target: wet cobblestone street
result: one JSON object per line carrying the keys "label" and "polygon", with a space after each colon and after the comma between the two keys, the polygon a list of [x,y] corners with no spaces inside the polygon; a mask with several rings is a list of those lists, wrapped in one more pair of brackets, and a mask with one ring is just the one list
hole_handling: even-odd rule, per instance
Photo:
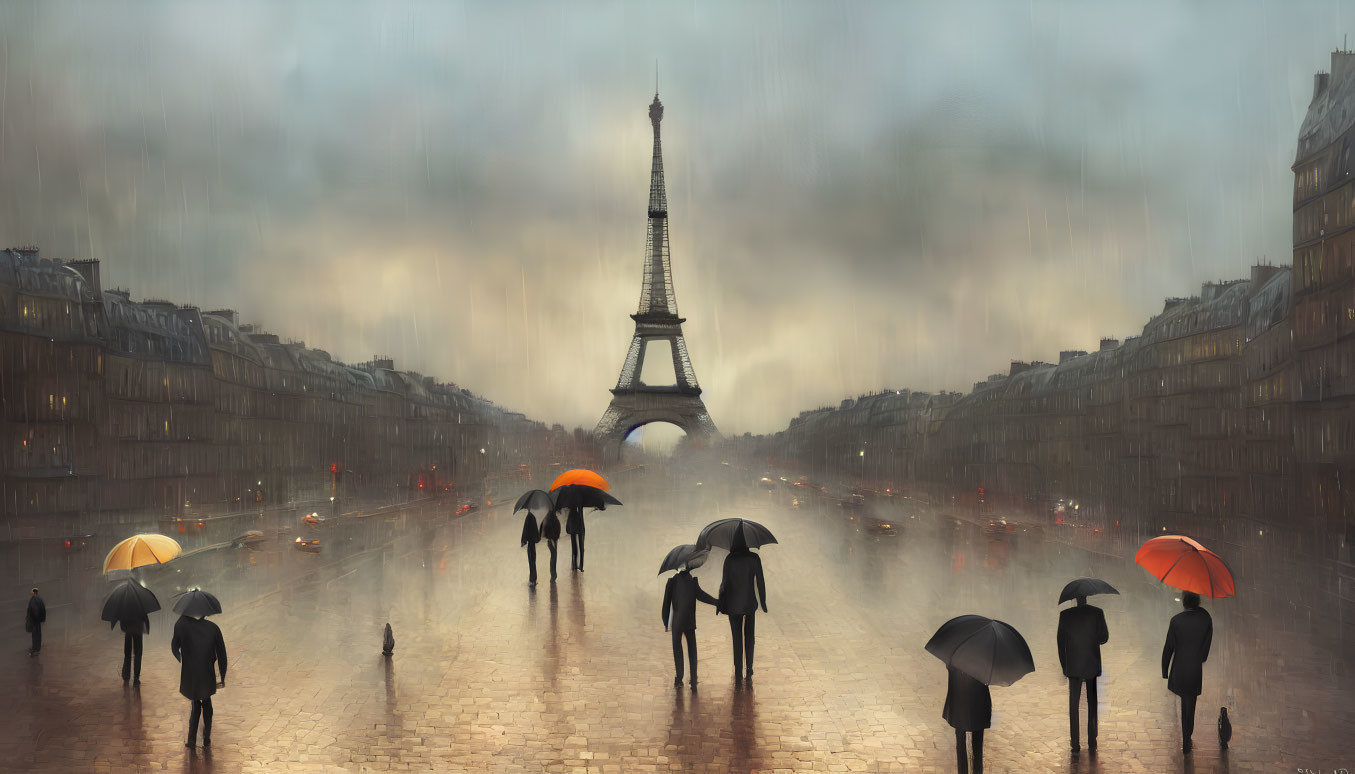
{"label": "wet cobblestone street", "polygon": [[[0,659],[0,769],[42,771],[741,771],[954,771],[954,735],[941,717],[946,670],[921,647],[934,629],[950,616],[971,611],[1007,620],[1024,633],[1038,670],[1010,688],[993,688],[994,724],[985,737],[986,772],[1285,772],[1355,768],[1355,706],[1342,684],[1340,660],[1265,626],[1264,612],[1249,608],[1243,581],[1236,599],[1205,602],[1215,619],[1214,651],[1206,667],[1192,757],[1181,755],[1176,703],[1158,674],[1162,637],[1179,604],[1128,559],[1118,562],[1027,539],[994,546],[981,536],[954,533],[924,517],[904,518],[899,535],[871,535],[830,505],[794,507],[785,492],[663,490],[648,497],[619,488],[624,507],[589,516],[586,572],[569,573],[568,544],[562,545],[559,582],[551,584],[544,542],[537,558],[542,583],[531,590],[517,540],[522,521],[502,509],[400,527],[398,537],[347,551],[238,550],[179,569],[219,595],[226,612],[218,617],[231,656],[227,686],[217,694],[212,751],[183,747],[188,703],[177,693],[178,669],[167,647],[173,614],[154,614],[139,690],[120,681],[121,635],[102,628],[78,636],[52,637],[37,659],[12,640]],[[746,515],[771,527],[781,542],[764,550],[770,614],[757,616],[756,677],[741,687],[731,679],[728,625],[708,605],[699,609],[700,689],[673,688],[671,650],[658,615],[664,580],[654,574],[668,547],[693,540],[704,523],[725,515]],[[1104,649],[1098,756],[1069,754],[1066,681],[1060,674],[1054,647],[1058,591],[1067,579],[1096,574],[1119,587],[1123,596],[1092,600],[1105,609],[1112,637]],[[1234,718],[1233,744],[1220,752],[1213,721],[1224,704]],[[697,576],[714,593],[723,553],[717,552]],[[382,625],[390,620],[397,642],[392,660],[380,656]],[[167,609],[174,589],[147,580]],[[49,594],[54,619],[62,615],[61,600]]]}

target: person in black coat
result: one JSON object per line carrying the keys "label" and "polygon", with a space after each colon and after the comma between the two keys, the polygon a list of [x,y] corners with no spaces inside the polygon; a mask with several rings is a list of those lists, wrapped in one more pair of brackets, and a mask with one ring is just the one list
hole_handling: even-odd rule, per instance
{"label": "person in black coat", "polygon": [[42,627],[46,619],[45,603],[40,596],[38,588],[32,588],[25,615],[25,630],[31,634],[31,641],[30,656],[37,656],[41,649],[42,639]]}
{"label": "person in black coat", "polygon": [[571,569],[583,572],[585,531],[582,507],[570,507],[565,526],[565,530],[571,537]]}
{"label": "person in black coat", "polygon": [[[191,747],[195,745],[200,715],[203,722],[203,747],[210,746],[213,709],[211,698],[219,687],[224,687],[227,668],[227,655],[222,634],[218,626],[204,618],[196,619],[181,615],[175,625],[170,651],[181,664],[180,693],[192,702],[188,738],[185,746]],[[220,671],[220,683],[216,679],[216,669]]]}
{"label": "person in black coat", "polygon": [[1181,698],[1182,753],[1191,753],[1195,710],[1198,697],[1202,690],[1203,665],[1207,660],[1212,641],[1212,620],[1208,612],[1201,608],[1199,594],[1185,591],[1182,596],[1184,611],[1171,618],[1162,657],[1162,677],[1168,680],[1168,689]]}
{"label": "person in black coat", "polygon": [[988,686],[959,670],[948,665],[948,686],[942,716],[955,731],[959,774],[968,774],[968,759],[965,749],[965,733],[970,733],[974,774],[982,774],[982,750],[983,730],[991,726],[991,694]]}
{"label": "person in black coat", "polygon": [[122,680],[126,682],[131,678],[138,685],[143,653],[143,635],[149,632],[149,617],[143,614],[139,619],[122,619],[117,623],[124,634],[124,657],[121,673]]}
{"label": "person in black coat", "polygon": [[718,600],[702,590],[697,579],[685,567],[667,581],[661,611],[661,615],[666,631],[671,632],[675,671],[674,686],[680,686],[684,675],[684,667],[682,651],[682,640],[685,635],[690,666],[690,686],[695,689],[697,682],[697,649],[695,636],[696,620],[696,601],[717,605]]}
{"label": "person in black coat", "polygon": [[753,675],[755,625],[755,614],[759,604],[763,612],[767,612],[765,584],[760,557],[749,550],[740,533],[723,565],[723,575],[718,597],[717,612],[723,613],[729,617],[732,638],[735,678],[739,679],[746,660],[746,676],[750,679]]}
{"label": "person in black coat", "polygon": [[1064,673],[1069,679],[1070,744],[1073,752],[1080,752],[1079,735],[1079,707],[1083,684],[1086,688],[1088,708],[1087,737],[1089,750],[1095,750],[1097,745],[1098,716],[1097,679],[1101,674],[1100,645],[1108,642],[1108,630],[1103,612],[1100,608],[1088,605],[1085,597],[1077,597],[1075,606],[1061,610],[1057,632],[1057,645],[1059,660]]}
{"label": "person in black coat", "polygon": [[551,510],[543,521],[541,528],[541,536],[546,540],[550,556],[550,566],[551,582],[555,581],[557,577],[557,546],[561,533],[561,525],[555,510]]}
{"label": "person in black coat", "polygon": [[529,567],[529,585],[535,586],[537,581],[536,558],[536,544],[540,541],[541,535],[534,515],[528,510],[525,516],[521,539],[521,545],[526,547]]}

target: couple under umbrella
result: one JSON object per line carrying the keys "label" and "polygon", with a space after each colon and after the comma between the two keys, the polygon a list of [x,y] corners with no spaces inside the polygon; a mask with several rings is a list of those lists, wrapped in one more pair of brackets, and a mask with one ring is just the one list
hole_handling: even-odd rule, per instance
{"label": "couple under umbrella", "polygon": [[[760,557],[749,549],[777,542],[771,532],[757,522],[733,518],[714,521],[699,533],[697,544],[683,544],[672,549],[661,564],[660,573],[679,570],[666,584],[661,616],[666,631],[671,632],[675,669],[675,686],[680,685],[683,677],[682,641],[685,636],[693,690],[697,681],[697,653],[695,639],[695,605],[698,600],[716,606],[717,612],[729,616],[736,680],[745,676],[751,679],[753,672],[755,614],[758,607],[767,613],[765,584]],[[704,564],[711,547],[725,548],[730,552],[725,561],[718,597],[712,597],[702,589],[689,571]]]}
{"label": "couple under umbrella", "polygon": [[[562,532],[557,512],[563,509],[567,514],[564,532],[571,536],[571,570],[583,572],[585,529],[583,514],[585,507],[604,511],[608,505],[621,505],[620,501],[608,493],[609,484],[601,475],[589,470],[578,469],[565,472],[554,480],[551,491],[532,490],[522,495],[515,504],[514,513],[526,509],[520,545],[526,548],[529,567],[529,585],[536,585],[536,545],[544,536],[550,553],[551,581],[556,581],[557,543]],[[547,515],[539,526],[532,510],[545,511]]]}

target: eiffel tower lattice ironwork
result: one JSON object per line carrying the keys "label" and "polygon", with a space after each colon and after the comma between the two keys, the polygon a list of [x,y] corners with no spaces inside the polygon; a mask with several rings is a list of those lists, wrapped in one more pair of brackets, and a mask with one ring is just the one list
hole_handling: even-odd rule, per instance
{"label": "eiffel tower lattice ironwork", "polygon": [[[657,94],[648,109],[654,132],[654,142],[642,289],[637,313],[631,316],[637,326],[609,406],[596,427],[595,434],[607,455],[613,458],[619,457],[622,442],[634,429],[652,422],[668,422],[681,428],[694,443],[701,445],[720,436],[701,398],[701,392],[688,353],[681,327],[686,318],[679,317],[671,274],[667,203],[659,131],[664,109]],[[650,386],[641,381],[647,349],[655,341],[665,341],[669,344],[675,380],[672,386]]]}

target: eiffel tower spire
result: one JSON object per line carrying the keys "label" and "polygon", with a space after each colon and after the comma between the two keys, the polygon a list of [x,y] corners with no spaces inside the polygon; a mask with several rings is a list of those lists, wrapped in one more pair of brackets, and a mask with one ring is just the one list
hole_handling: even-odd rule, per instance
{"label": "eiffel tower spire", "polygon": [[667,203],[662,154],[660,125],[663,117],[663,107],[657,93],[648,109],[653,128],[654,139],[648,209],[648,225],[646,239],[644,273],[638,312],[634,317],[638,320],[657,321],[678,316],[671,275]]}

